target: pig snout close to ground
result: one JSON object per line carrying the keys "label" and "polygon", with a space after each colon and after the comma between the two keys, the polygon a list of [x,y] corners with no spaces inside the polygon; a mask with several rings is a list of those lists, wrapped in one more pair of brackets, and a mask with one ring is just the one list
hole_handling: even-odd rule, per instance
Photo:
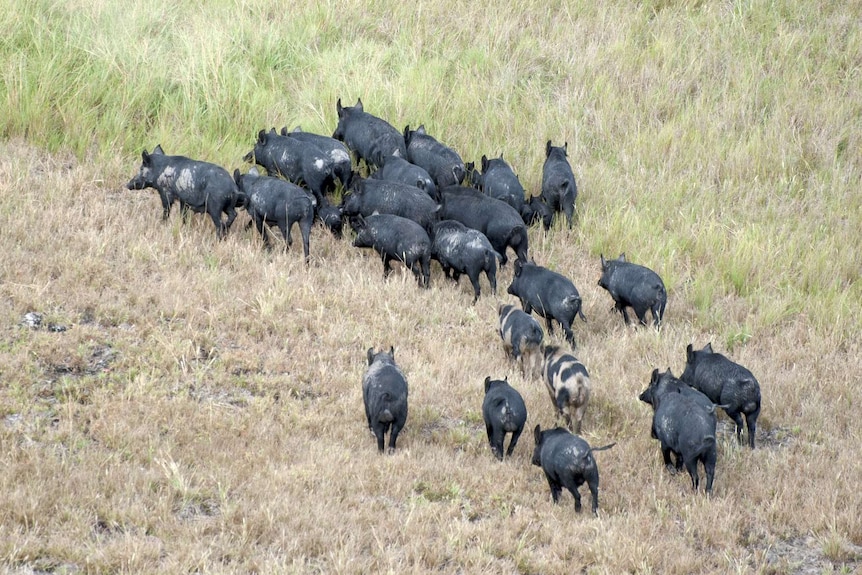
{"label": "pig snout close to ground", "polygon": [[743,415],[748,431],[749,448],[755,449],[756,422],[761,410],[761,393],[759,382],[749,370],[741,365],[714,351],[710,342],[703,349],[695,351],[690,343],[686,350],[686,365],[680,379],[684,382],[703,393],[714,403],[720,405],[735,423],[738,442],[742,443]]}
{"label": "pig snout close to ground", "polygon": [[461,184],[466,173],[464,162],[456,151],[440,142],[426,132],[424,125],[420,125],[415,131],[411,131],[409,125],[402,131],[407,151],[407,159],[412,163],[423,168],[432,178],[438,187],[442,187]]}
{"label": "pig snout close to ground", "polygon": [[554,211],[545,201],[541,196],[532,196],[524,205],[521,211],[521,215],[524,222],[527,226],[532,226],[534,223],[541,222],[544,230],[549,231],[552,225],[554,216]]}
{"label": "pig snout close to ground", "polygon": [[589,374],[584,365],[574,356],[564,352],[556,346],[546,346],[543,351],[543,378],[553,405],[558,417],[564,417],[567,427],[575,433],[580,434],[583,419],[591,393],[591,384]]}
{"label": "pig snout close to ground", "polygon": [[364,107],[360,98],[353,107],[343,107],[339,97],[336,107],[338,122],[332,137],[343,142],[358,158],[364,161],[369,168],[377,168],[382,167],[389,156],[396,156],[407,159],[407,151],[402,134],[390,124],[384,120],[364,111]]}
{"label": "pig snout close to ground", "polygon": [[[187,220],[188,212],[201,213],[206,212],[214,222],[218,239],[223,238],[236,218],[236,208],[241,199],[235,182],[224,168],[208,162],[193,160],[183,156],[171,156],[165,154],[159,144],[150,155],[145,149],[142,153],[142,161],[138,174],[129,181],[126,186],[128,190],[156,189],[159,194],[163,209],[163,221],[168,219],[174,202],[179,201],[183,222]],[[226,221],[221,220],[222,213],[227,215]]]}
{"label": "pig snout close to ground", "polygon": [[353,247],[372,248],[379,253],[383,260],[384,270],[384,278],[388,277],[392,270],[391,265],[392,260],[400,261],[413,272],[422,287],[429,288],[431,241],[424,228],[412,220],[391,214],[372,214],[371,216],[354,218],[358,230],[353,242]]}
{"label": "pig snout close to ground", "polygon": [[522,184],[512,168],[502,157],[489,159],[484,154],[481,159],[482,164],[481,189],[485,194],[508,203],[521,215],[525,204],[525,191]]}
{"label": "pig snout close to ground", "polygon": [[469,228],[483,232],[495,250],[501,257],[501,266],[508,261],[506,250],[510,247],[516,254],[518,261],[526,262],[528,255],[528,238],[527,229],[518,211],[505,202],[485,195],[477,190],[460,186],[451,186],[441,189],[441,207],[439,214],[441,220],[452,219],[460,222]]}
{"label": "pig snout close to ground", "polygon": [[368,366],[362,380],[363,399],[368,426],[376,438],[378,451],[384,452],[385,434],[390,432],[388,449],[390,453],[394,452],[398,435],[405,425],[408,414],[408,387],[406,378],[395,362],[394,355],[394,347],[387,351],[376,352],[370,347],[367,352]]}
{"label": "pig snout close to ground", "polygon": [[514,305],[501,303],[498,307],[499,321],[499,333],[504,345],[504,349],[507,355],[520,363],[522,373],[537,376],[541,370],[541,346],[544,336],[543,330],[536,319]]}
{"label": "pig snout close to ground", "polygon": [[527,417],[526,406],[520,393],[505,380],[492,380],[487,376],[484,382],[485,395],[483,402],[482,411],[489,443],[494,454],[499,460],[503,460],[503,450],[506,433],[512,433],[509,445],[505,452],[507,457],[511,456],[525,425]]}
{"label": "pig snout close to ground", "polygon": [[333,165],[331,158],[322,151],[316,145],[276,133],[274,128],[269,133],[261,129],[252,151],[245,155],[243,159],[248,162],[253,162],[263,167],[269,176],[280,176],[293,183],[306,186],[314,196],[319,205],[325,193],[334,186]]}
{"label": "pig snout close to ground", "polygon": [[654,327],[660,327],[663,317],[667,301],[667,294],[664,284],[659,275],[647,267],[626,261],[625,254],[621,254],[616,260],[606,260],[601,256],[602,275],[597,285],[608,291],[615,303],[615,310],[621,313],[626,324],[630,321],[626,310],[627,306],[633,308],[641,324],[646,326],[646,314],[648,310],[652,313]]}
{"label": "pig snout close to ground", "polygon": [[477,301],[481,293],[479,279],[480,274],[484,272],[489,282],[492,293],[496,294],[497,282],[496,283],[497,262],[500,257],[484,234],[476,230],[468,228],[458,221],[452,220],[443,220],[433,225],[431,256],[440,263],[446,277],[451,277],[457,283],[460,279],[461,274],[466,274],[470,280],[474,293],[473,304]]}
{"label": "pig snout close to ground", "polygon": [[[681,392],[679,385],[668,369],[665,375],[654,370],[649,385],[639,396],[640,400],[652,406],[653,414],[651,429],[651,436],[659,441],[664,465],[675,474],[684,465],[691,478],[693,491],[699,488],[698,462],[702,463],[705,471],[706,483],[705,490],[708,495],[712,493],[717,457],[715,405],[707,402],[695,395]],[[675,458],[675,464],[671,459],[672,453]]]}
{"label": "pig snout close to ground", "polygon": [[529,314],[534,310],[546,320],[548,334],[553,335],[553,320],[559,322],[573,350],[576,346],[572,326],[575,317],[579,316],[584,322],[586,319],[581,309],[581,299],[578,291],[570,279],[536,264],[515,262],[514,278],[507,291],[519,298],[525,312]]}
{"label": "pig snout close to ground", "polygon": [[252,168],[247,174],[240,174],[239,170],[235,170],[234,177],[236,184],[245,197],[245,207],[268,249],[271,247],[271,241],[264,227],[276,225],[281,232],[288,249],[292,244],[291,229],[295,223],[299,225],[302,240],[305,262],[309,262],[309,246],[311,229],[314,219],[314,204],[312,198],[301,188],[287,181],[272,177],[259,175],[256,169]]}
{"label": "pig snout close to ground", "polygon": [[565,214],[568,228],[572,229],[575,203],[578,192],[574,175],[567,158],[567,142],[561,147],[553,146],[551,140],[546,142],[546,158],[543,166],[542,185],[542,198],[551,209],[553,214],[561,212]]}
{"label": "pig snout close to ground", "polygon": [[559,502],[559,498],[563,488],[568,489],[575,499],[575,511],[580,512],[582,508],[580,495],[577,489],[586,482],[592,496],[592,514],[597,515],[598,508],[599,472],[593,453],[611,448],[615,443],[592,449],[585,440],[564,428],[541,430],[540,424],[535,426],[534,433],[535,445],[531,463],[542,468],[550,487],[552,498],[555,504]]}

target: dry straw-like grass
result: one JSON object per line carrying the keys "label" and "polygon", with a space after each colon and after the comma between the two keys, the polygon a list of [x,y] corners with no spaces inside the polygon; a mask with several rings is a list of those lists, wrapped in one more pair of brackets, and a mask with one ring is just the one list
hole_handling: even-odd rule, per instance
{"label": "dry straw-like grass", "polygon": [[[860,147],[858,7],[754,2],[526,3],[489,5],[299,2],[288,15],[263,2],[157,3],[126,9],[112,2],[21,5],[0,45],[3,56],[0,161],[0,472],[0,569],[13,573],[309,573],[435,572],[454,573],[853,573],[862,570],[862,496],[858,490],[860,422],[855,388],[862,370],[859,342]],[[532,426],[555,424],[545,388],[505,359],[496,329],[496,309],[512,276],[511,265],[501,271],[497,297],[485,293],[474,306],[468,282],[453,287],[435,266],[429,291],[400,269],[384,282],[379,258],[314,228],[308,268],[299,250],[266,252],[242,213],[227,238],[219,243],[206,217],[161,221],[156,194],[123,189],[139,165],[140,149],[162,143],[167,150],[237,168],[260,127],[302,124],[310,131],[332,132],[337,97],[355,99],[397,126],[423,124],[470,160],[505,153],[529,191],[538,191],[545,140],[566,141],[581,191],[576,229],[530,230],[532,258],[574,279],[589,323],[576,322],[577,355],[590,370],[593,392],[582,431],[590,444],[618,443],[597,457],[601,475],[600,515],[576,514],[569,494],[555,507],[540,469],[530,465]],[[713,498],[691,492],[687,475],[669,475],[649,431],[652,410],[637,400],[653,368],[683,370],[685,345],[709,343],[755,373],[764,393],[755,452],[737,445],[728,418],[719,417],[719,457]],[[380,456],[365,424],[360,387],[367,347],[391,346],[409,381],[411,413],[394,456]],[[671,296],[662,330],[626,327],[599,286],[599,256],[621,252],[661,273]],[[528,428],[512,458],[499,464],[489,452],[481,416],[482,382],[486,376],[509,378],[528,404]],[[20,324],[30,310],[44,315],[40,330]],[[115,34],[125,17],[132,42]]]}

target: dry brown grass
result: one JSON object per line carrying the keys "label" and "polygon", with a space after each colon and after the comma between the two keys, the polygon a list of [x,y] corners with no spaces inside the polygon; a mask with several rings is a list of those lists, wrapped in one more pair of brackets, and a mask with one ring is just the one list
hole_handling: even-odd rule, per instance
{"label": "dry brown grass", "polygon": [[[505,376],[524,396],[529,412],[528,427],[553,425],[553,411],[543,386],[506,362],[496,330],[496,308],[511,278],[511,266],[502,271],[498,298],[484,295],[474,307],[468,281],[453,288],[434,267],[431,290],[418,289],[411,274],[398,271],[384,282],[380,260],[314,228],[311,266],[305,269],[300,251],[266,253],[241,216],[225,242],[216,242],[211,223],[199,215],[183,227],[177,213],[164,225],[155,193],[121,188],[138,166],[130,157],[99,165],[46,155],[19,141],[0,144],[0,224],[4,246],[0,258],[3,331],[0,342],[0,567],[11,573],[459,572],[466,573],[782,573],[859,572],[862,565],[862,497],[858,488],[860,423],[855,385],[861,370],[858,340],[836,342],[815,332],[808,314],[798,314],[729,353],[758,377],[764,392],[757,451],[737,446],[725,415],[720,418],[720,446],[714,497],[692,494],[687,475],[670,476],[649,433],[651,410],[636,399],[654,367],[682,371],[685,345],[712,342],[724,352],[726,335],[703,328],[685,285],[672,289],[663,330],[626,328],[597,284],[599,266],[581,230],[531,231],[532,256],[574,279],[582,294],[589,323],[575,325],[579,357],[591,372],[593,391],[583,430],[590,444],[617,442],[615,449],[597,455],[601,476],[600,515],[576,514],[568,494],[554,507],[541,469],[530,465],[532,435],[526,431],[512,459],[500,464],[490,454],[481,420],[482,380]],[[391,345],[410,385],[410,414],[395,456],[380,456],[364,422],[360,384],[367,348]],[[717,315],[757,314],[740,298],[727,296],[713,303]],[[44,313],[44,322],[69,326],[60,333],[18,325],[28,310]]]}

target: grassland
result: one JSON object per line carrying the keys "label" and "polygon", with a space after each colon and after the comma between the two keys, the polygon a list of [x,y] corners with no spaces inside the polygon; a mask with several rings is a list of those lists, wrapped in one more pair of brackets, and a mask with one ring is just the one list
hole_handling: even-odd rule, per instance
{"label": "grassland", "polygon": [[[860,246],[862,242],[862,8],[858,3],[734,1],[720,2],[294,2],[286,9],[257,1],[64,2],[9,0],[0,48],[0,447],[0,570],[11,573],[806,573],[862,573],[862,495],[860,491]],[[482,381],[507,375],[528,403],[528,427],[555,423],[544,387],[506,362],[495,328],[497,303],[505,300],[512,267],[503,268],[497,297],[485,295],[473,306],[470,285],[450,286],[435,267],[431,290],[420,290],[408,272],[383,280],[380,260],[315,228],[308,268],[299,250],[265,252],[241,214],[229,236],[219,243],[205,217],[163,222],[156,194],[125,190],[145,148],[155,147],[237,169],[260,128],[301,125],[308,131],[332,133],[337,99],[351,105],[358,96],[372,112],[399,127],[420,125],[471,160],[504,154],[530,192],[538,193],[545,141],[567,142],[580,190],[577,227],[530,231],[532,258],[572,278],[583,296],[588,323],[575,325],[578,350],[595,383],[583,434],[593,445],[616,441],[616,448],[598,455],[602,484],[599,518],[576,514],[568,494],[554,507],[542,471],[530,465],[531,437],[526,432],[512,459],[500,464],[490,455],[481,420]],[[636,399],[654,368],[682,371],[685,346],[710,342],[759,377],[764,398],[756,451],[738,447],[723,414],[714,497],[692,494],[687,476],[669,476],[649,432],[651,411]],[[393,345],[410,384],[410,415],[395,456],[379,456],[364,423],[360,386],[367,348]],[[666,324],[661,330],[626,328],[599,286],[599,256],[623,253],[661,273],[670,292]],[[20,321],[31,310],[67,331],[26,328]]]}

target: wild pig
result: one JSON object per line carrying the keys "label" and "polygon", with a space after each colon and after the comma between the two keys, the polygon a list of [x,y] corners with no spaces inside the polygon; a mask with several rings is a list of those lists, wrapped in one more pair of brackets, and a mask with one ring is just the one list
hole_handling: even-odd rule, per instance
{"label": "wild pig", "polygon": [[735,421],[738,442],[742,443],[743,414],[748,431],[749,447],[755,448],[756,423],[761,407],[761,393],[758,381],[748,369],[715,352],[709,342],[701,351],[695,351],[690,343],[686,349],[687,362],[680,379],[703,393],[713,402],[722,406],[729,417]]}
{"label": "wild pig", "polygon": [[513,305],[509,304],[500,304],[498,308],[499,318],[499,333],[504,345],[507,355],[519,362],[523,373],[529,373],[535,376],[540,371],[541,361],[541,352],[540,348],[543,341],[544,333],[539,323],[534,317]]}
{"label": "wild pig", "polygon": [[531,313],[533,309],[546,320],[548,334],[553,334],[552,320],[558,321],[565,333],[566,339],[572,347],[576,347],[574,336],[571,327],[575,317],[579,315],[584,322],[586,319],[581,309],[581,299],[578,291],[570,279],[536,264],[516,262],[513,280],[508,289],[508,293],[519,298],[526,313]]}
{"label": "wild pig", "polygon": [[347,188],[350,184],[350,180],[352,173],[352,164],[350,154],[348,150],[343,143],[333,138],[315,133],[302,131],[301,127],[298,126],[288,133],[286,126],[282,128],[281,135],[290,137],[295,139],[318,147],[324,155],[328,155],[332,163],[332,175],[341,182],[343,188]]}
{"label": "wild pig", "polygon": [[337,102],[338,123],[332,137],[344,142],[346,146],[370,167],[382,167],[389,156],[396,156],[407,159],[406,147],[401,133],[389,123],[371,114],[365,112],[360,98],[354,107],[342,107],[340,97]]}
{"label": "wild pig", "polygon": [[623,315],[624,321],[627,325],[630,321],[625,307],[632,307],[642,325],[646,325],[646,313],[649,309],[652,313],[654,326],[659,327],[661,323],[667,302],[667,294],[662,280],[655,272],[643,266],[626,261],[624,252],[615,260],[606,261],[601,254],[602,276],[597,284],[609,292],[615,303],[615,309]]}
{"label": "wild pig", "polygon": [[452,273],[452,277],[457,283],[461,274],[466,274],[469,278],[474,291],[474,304],[480,295],[479,274],[484,271],[491,287],[492,293],[496,293],[496,281],[497,261],[500,257],[488,240],[481,232],[468,228],[456,220],[444,220],[434,224],[431,253],[432,259],[439,261],[443,270],[447,277]]}
{"label": "wild pig", "polygon": [[567,219],[568,229],[572,228],[574,208],[578,192],[573,172],[567,158],[567,143],[562,147],[553,147],[550,139],[546,144],[546,159],[543,166],[542,189],[542,197],[554,212],[563,212]]}
{"label": "wild pig", "polygon": [[385,279],[391,272],[391,260],[400,261],[413,272],[422,287],[429,288],[430,274],[430,251],[431,241],[424,229],[413,220],[390,214],[374,214],[367,217],[359,217],[357,221],[357,233],[352,246],[363,248],[372,248],[380,254],[383,259]]}
{"label": "wild pig", "polygon": [[370,179],[364,179],[355,175],[350,193],[344,195],[342,199],[343,214],[349,217],[361,215],[366,217],[376,213],[397,215],[414,221],[421,225],[429,236],[433,231],[433,225],[439,218],[440,205],[420,189],[409,185],[384,180]]}
{"label": "wild pig", "polygon": [[[683,393],[672,385],[660,385],[662,380],[654,375],[647,389],[639,396],[640,400],[651,405],[654,411],[651,430],[651,436],[659,441],[664,463],[669,470],[676,472],[684,464],[692,480],[692,487],[695,491],[699,488],[698,461],[704,465],[706,478],[706,493],[710,494],[712,490],[717,459],[715,406],[705,407],[703,400],[695,396]],[[675,465],[671,460],[671,454],[675,456]]]}
{"label": "wild pig", "polygon": [[564,352],[556,346],[546,346],[543,351],[542,374],[549,396],[558,416],[564,417],[568,428],[575,433],[580,434],[583,419],[591,393],[591,386],[589,374],[584,365],[574,356]]}
{"label": "wild pig", "polygon": [[439,196],[437,188],[432,178],[425,169],[397,156],[391,156],[386,162],[383,167],[372,174],[371,178],[389,181],[407,185],[421,189],[433,199],[439,202]]}
{"label": "wild pig", "polygon": [[368,366],[362,380],[363,399],[368,426],[376,437],[378,450],[381,454],[384,449],[384,435],[391,430],[388,448],[390,454],[395,451],[397,438],[406,423],[408,412],[408,387],[406,378],[395,362],[394,357],[394,348],[390,347],[389,352],[375,352],[372,346],[367,352]]}
{"label": "wild pig", "polygon": [[563,428],[559,427],[542,431],[539,424],[535,426],[534,433],[535,446],[531,464],[542,467],[550,487],[554,503],[558,503],[563,486],[574,495],[576,512],[580,512],[582,508],[580,495],[578,489],[583,483],[587,482],[592,498],[592,513],[597,516],[598,502],[599,474],[593,453],[611,448],[615,443],[592,449],[585,440]]}
{"label": "wild pig", "polygon": [[503,449],[506,433],[512,433],[510,442],[506,452],[506,457],[511,456],[525,425],[527,414],[526,406],[521,395],[504,380],[492,380],[487,376],[484,382],[485,394],[483,402],[482,411],[489,443],[494,454],[499,460],[503,460]]}
{"label": "wild pig", "polygon": [[[138,190],[153,188],[158,191],[163,207],[163,220],[168,220],[174,202],[179,201],[182,215],[185,222],[189,212],[209,214],[216,228],[217,238],[222,239],[236,218],[236,207],[240,199],[239,192],[234,181],[226,169],[211,163],[193,160],[183,156],[166,156],[159,144],[151,155],[143,149],[142,162],[138,174],[127,183],[127,189]],[[222,213],[227,214],[227,220],[223,222],[221,218]]]}
{"label": "wild pig", "polygon": [[549,231],[553,222],[554,212],[552,208],[539,196],[532,196],[529,201],[525,203],[521,210],[521,215],[524,222],[528,227],[537,222],[541,222],[544,230]]}
{"label": "wild pig", "polygon": [[244,160],[248,162],[252,161],[264,168],[269,176],[280,176],[298,185],[304,184],[313,194],[318,204],[322,203],[323,196],[333,185],[333,164],[331,158],[317,147],[290,137],[280,135],[273,129],[268,133],[264,130],[260,131],[253,150],[244,156]]}
{"label": "wild pig", "polygon": [[330,204],[325,195],[322,199],[322,203],[317,206],[316,216],[331,233],[335,238],[339,239],[342,237],[343,221],[343,211],[341,207]]}
{"label": "wild pig", "polygon": [[410,162],[423,168],[429,173],[438,187],[461,184],[465,175],[465,165],[461,158],[455,150],[441,143],[427,133],[423,124],[417,130],[411,131],[409,125],[404,128],[403,137],[407,151],[407,158]]}
{"label": "wild pig", "polygon": [[481,159],[482,165],[481,188],[484,193],[494,198],[504,201],[513,207],[520,214],[525,203],[525,191],[519,179],[511,167],[502,157],[489,159],[484,154]]}
{"label": "wild pig", "polygon": [[441,190],[442,208],[439,213],[440,220],[451,219],[456,220],[468,227],[482,232],[488,239],[496,252],[501,255],[501,266],[507,262],[506,247],[511,248],[516,254],[518,261],[526,262],[528,254],[528,238],[527,229],[517,211],[503,201],[492,198],[472,189],[458,186],[450,186]]}
{"label": "wild pig", "polygon": [[259,175],[256,169],[252,168],[247,174],[242,175],[237,169],[234,173],[234,179],[240,191],[246,197],[245,206],[258,231],[264,239],[267,248],[271,246],[269,236],[265,233],[264,225],[277,225],[283,236],[288,248],[292,245],[291,229],[295,222],[299,224],[305,260],[309,262],[309,243],[310,233],[314,218],[314,208],[313,201],[304,190],[294,184],[278,178]]}

